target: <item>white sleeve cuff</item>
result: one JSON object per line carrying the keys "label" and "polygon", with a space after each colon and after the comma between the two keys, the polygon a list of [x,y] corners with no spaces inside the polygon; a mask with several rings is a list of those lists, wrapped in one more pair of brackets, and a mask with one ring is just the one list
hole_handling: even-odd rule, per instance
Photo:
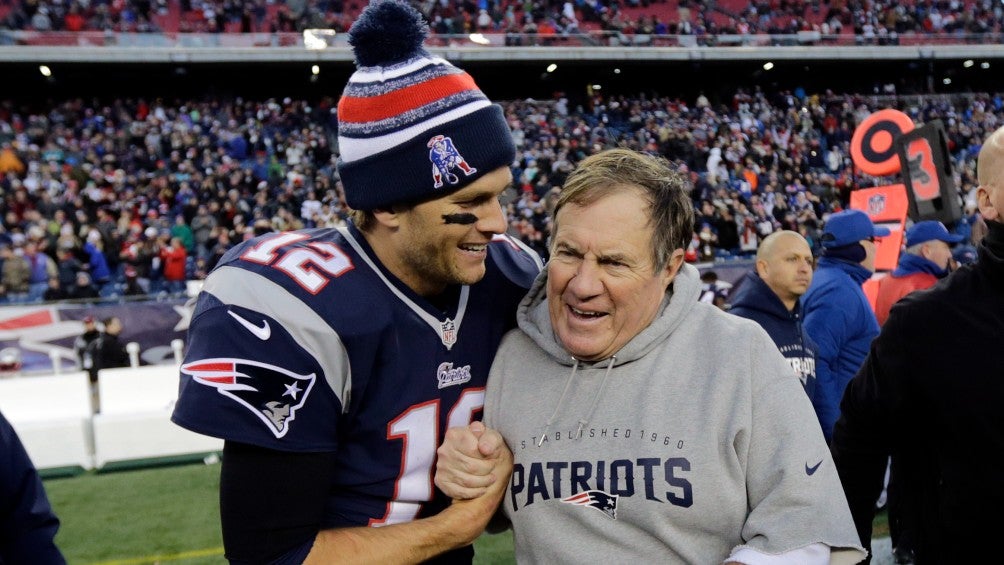
{"label": "white sleeve cuff", "polygon": [[804,547],[776,555],[764,553],[748,547],[742,547],[733,552],[725,563],[740,563],[744,565],[828,565],[830,561],[830,549],[828,545],[821,543],[814,543]]}

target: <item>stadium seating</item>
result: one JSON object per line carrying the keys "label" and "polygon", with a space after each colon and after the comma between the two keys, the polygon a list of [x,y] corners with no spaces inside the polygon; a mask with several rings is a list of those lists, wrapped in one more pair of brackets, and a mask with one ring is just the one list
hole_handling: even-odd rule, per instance
{"label": "stadium seating", "polygon": [[222,440],[193,433],[179,427],[169,420],[177,397],[179,382],[179,373],[177,365],[157,365],[148,367],[105,369],[99,372],[99,396],[101,400],[100,412],[93,417],[95,466],[100,468],[110,463],[221,451],[223,446]]}
{"label": "stadium seating", "polygon": [[17,432],[36,467],[43,469],[79,466],[84,469],[92,469],[94,465],[91,419],[93,415],[90,388],[87,372],[80,371],[67,374],[6,379],[0,380],[0,408]]}

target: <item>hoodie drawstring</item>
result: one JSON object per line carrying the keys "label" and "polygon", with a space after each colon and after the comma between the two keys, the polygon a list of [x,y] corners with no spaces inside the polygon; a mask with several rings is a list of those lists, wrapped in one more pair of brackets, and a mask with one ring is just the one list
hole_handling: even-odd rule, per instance
{"label": "hoodie drawstring", "polygon": [[551,415],[545,424],[544,429],[537,446],[540,447],[549,430],[549,428],[556,418],[562,405],[576,373],[580,362],[577,358],[572,357],[574,363],[570,375],[566,381],[564,388],[557,404]]}
{"label": "hoodie drawstring", "polygon": [[[555,408],[545,425],[537,446],[541,446],[557,416],[574,379],[576,373],[580,363],[579,360],[573,357],[573,366],[570,375],[566,381],[563,391]],[[603,377],[594,397],[593,402],[588,412],[578,420],[578,429],[576,432],[576,439],[581,437],[582,430],[591,417],[597,406],[606,382],[613,367],[616,361],[616,356],[611,356]]]}

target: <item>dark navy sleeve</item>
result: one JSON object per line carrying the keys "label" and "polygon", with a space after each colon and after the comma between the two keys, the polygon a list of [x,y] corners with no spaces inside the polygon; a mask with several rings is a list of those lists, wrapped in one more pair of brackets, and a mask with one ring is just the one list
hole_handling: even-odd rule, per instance
{"label": "dark navy sleeve", "polygon": [[505,234],[501,234],[494,237],[489,248],[492,260],[507,280],[524,289],[529,289],[535,279],[543,268],[543,263],[538,254],[520,241]]}
{"label": "dark navy sleeve", "polygon": [[9,422],[0,413],[0,563],[30,563],[42,565],[60,565],[66,562],[53,541],[59,527],[59,521],[52,509],[39,476],[21,442]]}
{"label": "dark navy sleeve", "polygon": [[[198,433],[281,451],[317,452],[337,450],[337,424],[342,411],[339,397],[332,389],[325,371],[331,372],[331,362],[322,363],[311,349],[304,328],[305,320],[283,320],[283,316],[295,317],[298,313],[290,307],[271,311],[271,315],[238,305],[225,303],[210,293],[202,292],[189,330],[188,347],[181,369],[179,399],[171,419],[176,423]],[[327,356],[336,355],[337,339],[332,333]],[[262,299],[261,309],[267,308]]]}

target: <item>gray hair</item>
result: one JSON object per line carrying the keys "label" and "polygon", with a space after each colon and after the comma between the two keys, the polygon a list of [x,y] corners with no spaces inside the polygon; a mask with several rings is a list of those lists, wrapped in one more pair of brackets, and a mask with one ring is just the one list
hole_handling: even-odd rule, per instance
{"label": "gray hair", "polygon": [[649,205],[649,225],[653,226],[652,259],[657,272],[665,267],[676,249],[686,249],[691,240],[694,229],[694,210],[688,194],[689,184],[683,175],[673,170],[668,161],[663,158],[627,149],[617,148],[595,154],[583,160],[566,180],[554,210],[554,226],[552,233],[557,233],[559,211],[567,204],[585,206],[593,203],[617,190],[634,190],[640,192]]}

